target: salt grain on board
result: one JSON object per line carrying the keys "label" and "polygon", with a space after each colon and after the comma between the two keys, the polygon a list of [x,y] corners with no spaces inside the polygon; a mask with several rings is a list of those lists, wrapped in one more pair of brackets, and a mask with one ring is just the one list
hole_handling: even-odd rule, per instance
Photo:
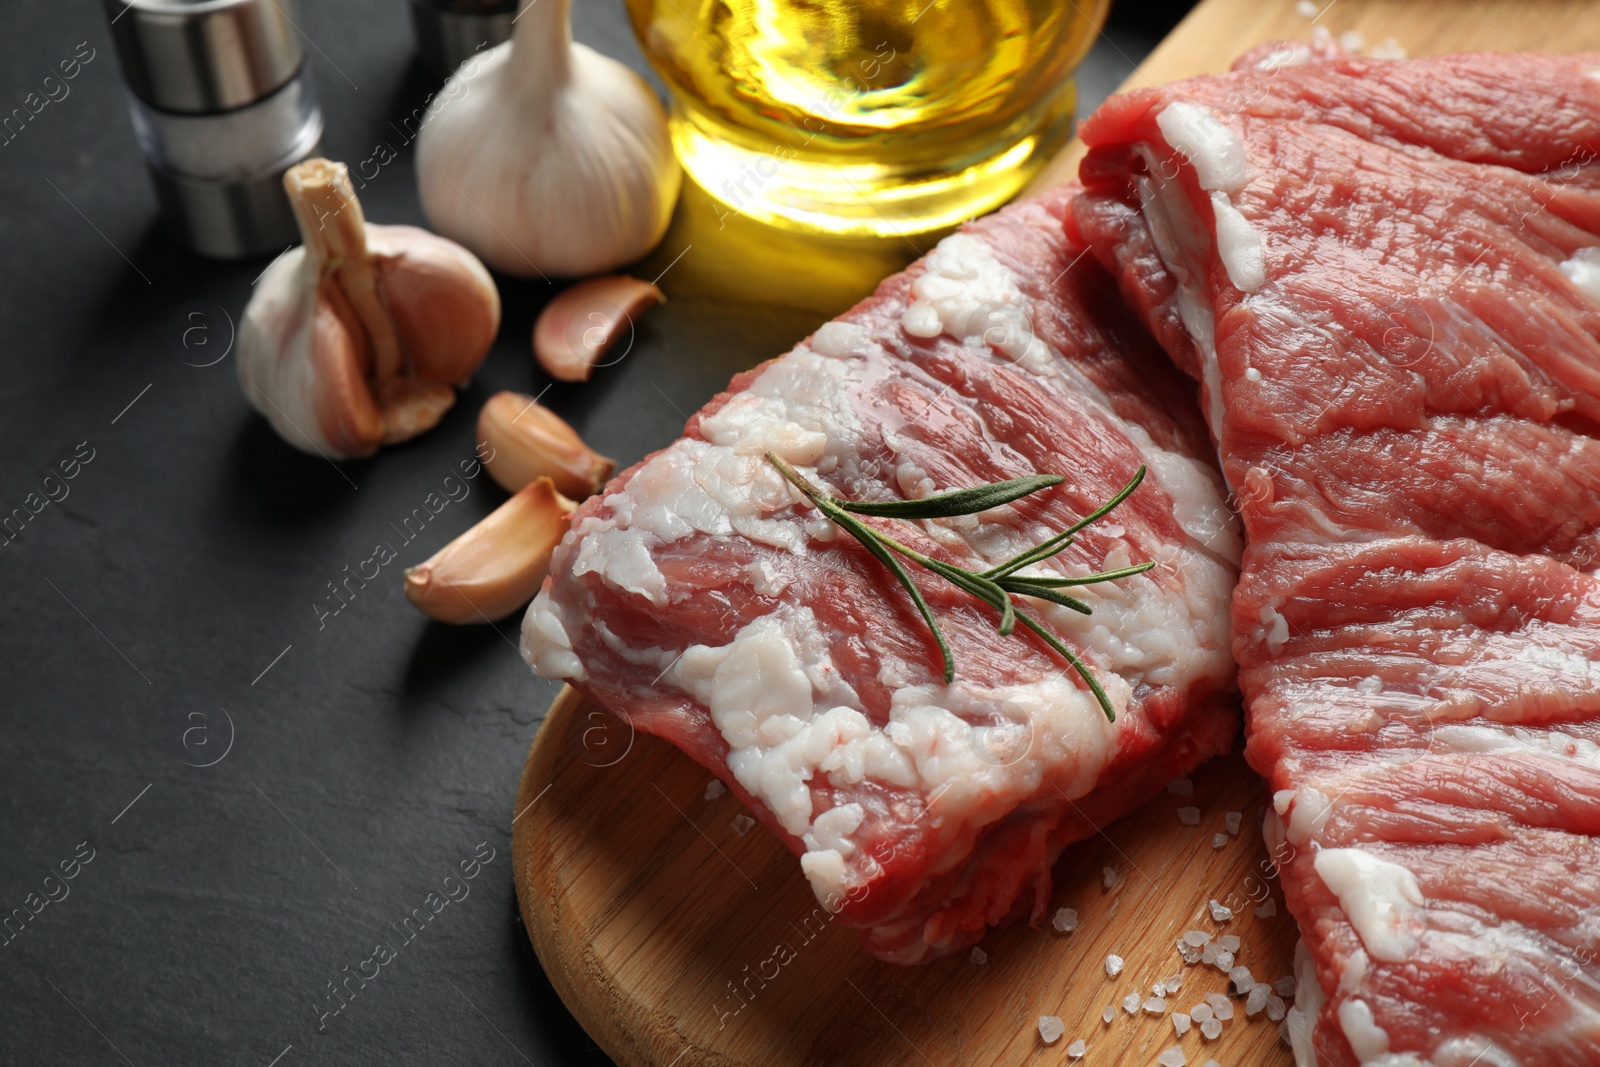
{"label": "salt grain on board", "polygon": [[1233,1003],[1224,994],[1213,992],[1206,995],[1206,1001],[1212,1009],[1216,1020],[1227,1021],[1234,1017]]}
{"label": "salt grain on board", "polygon": [[1225,833],[1218,833],[1213,835],[1212,846],[1215,849],[1220,849],[1226,846],[1230,838]]}
{"label": "salt grain on board", "polygon": [[1199,930],[1190,930],[1183,935],[1183,939],[1187,944],[1196,948],[1202,947],[1211,939],[1209,934]]}
{"label": "salt grain on board", "polygon": [[1208,904],[1209,910],[1213,920],[1220,923],[1230,921],[1233,917],[1233,911],[1220,903],[1215,899],[1211,899]]}
{"label": "salt grain on board", "polygon": [[1267,1013],[1270,1020],[1276,1022],[1282,1020],[1286,1014],[1286,1005],[1283,999],[1275,994],[1267,996]]}
{"label": "salt grain on board", "polygon": [[1083,1057],[1086,1051],[1086,1042],[1082,1039],[1076,1039],[1066,1047],[1066,1052],[1069,1057],[1074,1059],[1078,1059]]}
{"label": "salt grain on board", "polygon": [[734,831],[741,836],[745,835],[755,824],[755,820],[746,814],[742,813],[734,817],[731,824]]}
{"label": "salt grain on board", "polygon": [[1274,899],[1269,898],[1263,905],[1254,909],[1254,914],[1259,918],[1270,918],[1276,915],[1277,911],[1276,903]]}
{"label": "salt grain on board", "polygon": [[1176,1034],[1181,1036],[1189,1031],[1191,1027],[1191,1019],[1189,1015],[1180,1012],[1176,1012],[1171,1016]]}
{"label": "salt grain on board", "polygon": [[1102,880],[1104,889],[1110,889],[1114,887],[1117,881],[1117,873],[1112,867],[1104,867],[1102,871]]}
{"label": "salt grain on board", "polygon": [[1208,1040],[1214,1040],[1219,1037],[1222,1029],[1222,1023],[1214,1017],[1202,1023],[1200,1029],[1203,1037]]}
{"label": "salt grain on board", "polygon": [[1274,991],[1279,995],[1285,997],[1291,997],[1295,994],[1296,988],[1296,978],[1291,974],[1279,978],[1274,984]]}
{"label": "salt grain on board", "polygon": [[1259,986],[1251,989],[1246,999],[1245,1008],[1246,1017],[1254,1016],[1266,1008],[1268,994],[1265,986]]}
{"label": "salt grain on board", "polygon": [[1059,908],[1052,919],[1052,925],[1055,930],[1061,933],[1069,933],[1075,930],[1078,924],[1078,915],[1075,909],[1067,908]]}
{"label": "salt grain on board", "polygon": [[1188,1014],[1192,1021],[1196,1023],[1203,1023],[1213,1018],[1214,1014],[1212,1008],[1207,1004],[1203,1002],[1195,1005]]}
{"label": "salt grain on board", "polygon": [[1225,814],[1225,828],[1228,834],[1233,835],[1237,835],[1240,831],[1242,820],[1242,813],[1237,811],[1230,811]]}
{"label": "salt grain on board", "polygon": [[1141,1004],[1141,997],[1136,993],[1130,993],[1122,1000],[1121,1005],[1123,1009],[1126,1013],[1131,1015],[1137,1013]]}
{"label": "salt grain on board", "polygon": [[1213,964],[1217,969],[1226,973],[1232,969],[1234,965],[1234,954],[1224,948],[1218,952]]}
{"label": "salt grain on board", "polygon": [[1194,792],[1193,782],[1187,778],[1178,778],[1167,783],[1167,791],[1172,794],[1183,797],[1192,797]]}
{"label": "salt grain on board", "polygon": [[982,949],[978,947],[974,947],[971,952],[970,957],[971,961],[975,964],[982,965],[987,963],[988,958],[986,952]]}
{"label": "salt grain on board", "polygon": [[1166,1003],[1164,999],[1153,996],[1144,1000],[1142,1007],[1145,1012],[1150,1014],[1157,1015],[1164,1014],[1166,1009]]}
{"label": "salt grain on board", "polygon": [[1041,1039],[1047,1044],[1053,1044],[1064,1035],[1064,1022],[1057,1016],[1040,1016],[1038,1020],[1038,1029]]}
{"label": "salt grain on board", "polygon": [[1179,807],[1176,812],[1178,820],[1184,825],[1189,826],[1198,826],[1200,821],[1200,808],[1191,806]]}
{"label": "salt grain on board", "polygon": [[1119,974],[1123,969],[1125,961],[1119,955],[1111,954],[1107,956],[1105,963],[1105,970],[1108,976],[1114,977]]}
{"label": "salt grain on board", "polygon": [[1103,1009],[1102,1016],[1103,1022],[1109,1024],[1115,1016],[1115,1009],[1113,1005],[1108,1005]]}
{"label": "salt grain on board", "polygon": [[1240,947],[1240,938],[1236,935],[1226,935],[1217,939],[1220,947],[1225,950],[1230,952],[1237,953]]}
{"label": "salt grain on board", "polygon": [[1218,1061],[1214,1059],[1208,1059],[1202,1067],[1221,1067]]}
{"label": "salt grain on board", "polygon": [[1186,1057],[1181,1048],[1177,1046],[1172,1046],[1162,1052],[1157,1058],[1157,1062],[1164,1067],[1183,1067],[1187,1062]]}
{"label": "salt grain on board", "polygon": [[704,799],[708,801],[718,799],[726,793],[726,788],[723,782],[718,779],[712,779],[707,786],[704,795]]}

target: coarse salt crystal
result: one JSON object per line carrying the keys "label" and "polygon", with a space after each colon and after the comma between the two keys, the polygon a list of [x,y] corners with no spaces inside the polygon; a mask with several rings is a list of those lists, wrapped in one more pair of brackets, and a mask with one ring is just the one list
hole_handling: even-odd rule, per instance
{"label": "coarse salt crystal", "polygon": [[1277,911],[1275,900],[1270,898],[1262,905],[1254,909],[1254,914],[1259,918],[1270,918],[1276,915]]}
{"label": "coarse salt crystal", "polygon": [[1194,964],[1200,961],[1201,954],[1201,950],[1188,945],[1184,942],[1180,940],[1177,944],[1181,957],[1186,964]]}
{"label": "coarse salt crystal", "polygon": [[1214,1059],[1208,1059],[1202,1067],[1221,1067],[1218,1061]]}
{"label": "coarse salt crystal", "polygon": [[1240,947],[1240,938],[1236,935],[1226,935],[1218,939],[1218,943],[1221,948],[1227,951],[1237,953]]}
{"label": "coarse salt crystal", "polygon": [[1296,978],[1291,974],[1279,978],[1274,984],[1274,990],[1278,995],[1286,997],[1292,997],[1296,991]]}
{"label": "coarse salt crystal", "polygon": [[1218,1020],[1225,1021],[1232,1019],[1234,1015],[1233,1003],[1223,993],[1209,993],[1206,997],[1207,1002],[1213,1010],[1214,1015]]}
{"label": "coarse salt crystal", "polygon": [[1137,1013],[1141,1004],[1141,999],[1137,993],[1131,993],[1122,1000],[1121,1005],[1125,1012],[1130,1015]]}
{"label": "coarse salt crystal", "polygon": [[1255,981],[1248,967],[1241,965],[1231,968],[1228,972],[1228,976],[1241,991],[1248,991],[1254,987]]}
{"label": "coarse salt crystal", "polygon": [[1108,976],[1114,977],[1120,973],[1123,969],[1125,961],[1119,955],[1111,954],[1107,956],[1105,963],[1105,970]]}
{"label": "coarse salt crystal", "polygon": [[1352,30],[1339,33],[1338,38],[1340,46],[1352,53],[1359,54],[1364,46],[1364,37],[1359,31]]}
{"label": "coarse salt crystal", "polygon": [[1219,946],[1213,941],[1208,941],[1203,947],[1201,957],[1201,962],[1208,965],[1215,963],[1221,950]]}
{"label": "coarse salt crystal", "polygon": [[1313,19],[1317,17],[1318,13],[1318,6],[1311,0],[1297,0],[1296,6],[1296,10],[1300,17],[1308,19]]}
{"label": "coarse salt crystal", "polygon": [[982,965],[987,963],[988,958],[986,952],[982,949],[978,947],[974,947],[971,952],[970,957],[971,961],[975,964]]}
{"label": "coarse salt crystal", "polygon": [[1172,1046],[1162,1052],[1157,1058],[1157,1062],[1164,1067],[1183,1067],[1187,1062],[1186,1057],[1180,1047]]}
{"label": "coarse salt crystal", "polygon": [[1059,908],[1052,919],[1052,927],[1060,933],[1069,933],[1075,930],[1078,924],[1078,915],[1075,909],[1067,908]]}
{"label": "coarse salt crystal", "polygon": [[1104,867],[1102,871],[1102,878],[1103,886],[1106,890],[1111,888],[1117,883],[1117,873],[1112,867]]}
{"label": "coarse salt crystal", "polygon": [[712,779],[706,787],[704,795],[704,799],[708,801],[718,799],[726,793],[726,787],[722,781],[718,779]]}
{"label": "coarse salt crystal", "polygon": [[1179,1012],[1172,1014],[1172,1019],[1175,1031],[1177,1035],[1181,1036],[1189,1031],[1191,1027],[1191,1019],[1189,1015]]}
{"label": "coarse salt crystal", "polygon": [[1245,1008],[1246,1017],[1253,1016],[1266,1008],[1268,993],[1261,987],[1251,989],[1246,999]]}
{"label": "coarse salt crystal", "polygon": [[1150,1014],[1159,1015],[1164,1013],[1166,1009],[1166,1001],[1160,998],[1153,996],[1144,1000],[1142,1007],[1145,1012]]}
{"label": "coarse salt crystal", "polygon": [[1166,788],[1169,793],[1183,797],[1192,797],[1194,792],[1193,782],[1187,778],[1178,778],[1168,782]]}
{"label": "coarse salt crystal", "polygon": [[1205,945],[1211,938],[1209,934],[1199,930],[1189,930],[1183,936],[1183,940],[1188,944],[1194,947],[1198,948]]}
{"label": "coarse salt crystal", "polygon": [[1198,826],[1200,819],[1200,811],[1198,807],[1188,806],[1177,808],[1177,817],[1181,824],[1188,826]]}
{"label": "coarse salt crystal", "polygon": [[1177,991],[1181,989],[1183,980],[1181,974],[1176,974],[1167,978],[1161,983],[1161,987],[1169,994]]}
{"label": "coarse salt crystal", "polygon": [[1214,1014],[1212,1008],[1207,1004],[1202,1002],[1195,1005],[1188,1014],[1192,1021],[1196,1023],[1203,1023],[1213,1018]]}
{"label": "coarse salt crystal", "polygon": [[1214,1017],[1201,1024],[1200,1030],[1204,1038],[1208,1040],[1213,1040],[1220,1036],[1222,1028],[1222,1023]]}
{"label": "coarse salt crystal", "polygon": [[1236,835],[1240,832],[1242,821],[1242,813],[1237,811],[1230,811],[1225,814],[1225,828],[1228,834],[1232,835]]}
{"label": "coarse salt crystal", "polygon": [[1230,971],[1234,965],[1234,954],[1224,949],[1218,952],[1214,964],[1218,970],[1225,972]]}
{"label": "coarse salt crystal", "polygon": [[1220,923],[1230,921],[1233,917],[1233,911],[1212,898],[1208,904],[1211,916],[1213,920]]}
{"label": "coarse salt crystal", "polygon": [[1069,1057],[1075,1059],[1082,1058],[1086,1051],[1086,1042],[1082,1039],[1076,1039],[1066,1047],[1066,1052]]}
{"label": "coarse salt crystal", "polygon": [[1103,1022],[1110,1023],[1114,1017],[1115,1011],[1114,1006],[1108,1005],[1103,1009],[1102,1016]]}
{"label": "coarse salt crystal", "polygon": [[731,825],[736,834],[742,836],[748,832],[755,824],[755,820],[744,813],[741,813],[732,820]]}
{"label": "coarse salt crystal", "polygon": [[1064,1022],[1057,1016],[1040,1016],[1038,1020],[1038,1029],[1041,1039],[1047,1044],[1053,1044],[1064,1035]]}
{"label": "coarse salt crystal", "polygon": [[1267,997],[1267,1010],[1268,1018],[1274,1022],[1282,1020],[1286,1014],[1286,1004],[1282,998],[1274,994]]}
{"label": "coarse salt crystal", "polygon": [[1230,838],[1225,833],[1218,833],[1213,835],[1212,845],[1214,849],[1220,849],[1226,846]]}

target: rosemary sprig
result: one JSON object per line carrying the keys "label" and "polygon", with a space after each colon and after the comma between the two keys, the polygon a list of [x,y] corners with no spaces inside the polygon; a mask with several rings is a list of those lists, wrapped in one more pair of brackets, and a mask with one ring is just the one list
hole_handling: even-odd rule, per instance
{"label": "rosemary sprig", "polygon": [[1154,562],[1074,577],[1019,576],[1016,572],[1053,556],[1072,544],[1074,536],[1115,509],[1140,485],[1147,470],[1142,466],[1118,493],[1089,515],[1045,541],[988,570],[978,573],[922,554],[859,519],[855,515],[912,520],[976,514],[1061,484],[1062,475],[1038,475],[941,493],[917,500],[881,502],[855,502],[838,499],[824,492],[770,451],[765,458],[819,510],[884,564],[906,590],[939,646],[947,685],[954,677],[954,654],[925,599],[896,555],[907,558],[999,611],[998,633],[1010,636],[1018,622],[1036,634],[1068,662],[1088,686],[1109,721],[1115,721],[1115,712],[1105,691],[1085,662],[1058,638],[1013,604],[1012,595],[1036,597],[1088,615],[1093,611],[1088,604],[1060,591],[1064,588],[1117,580],[1142,573],[1154,567]]}

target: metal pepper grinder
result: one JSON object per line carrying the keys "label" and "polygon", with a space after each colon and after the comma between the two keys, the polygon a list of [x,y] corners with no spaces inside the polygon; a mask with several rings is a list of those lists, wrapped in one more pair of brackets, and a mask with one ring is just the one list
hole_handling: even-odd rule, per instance
{"label": "metal pepper grinder", "polygon": [[131,117],[166,221],[181,241],[204,256],[229,259],[279,252],[297,239],[297,228],[281,180],[286,169],[318,151],[324,124],[303,55],[291,0],[103,0],[125,80]]}
{"label": "metal pepper grinder", "polygon": [[518,0],[409,0],[419,54],[430,71],[442,79],[448,77],[468,58],[510,39],[518,7]]}

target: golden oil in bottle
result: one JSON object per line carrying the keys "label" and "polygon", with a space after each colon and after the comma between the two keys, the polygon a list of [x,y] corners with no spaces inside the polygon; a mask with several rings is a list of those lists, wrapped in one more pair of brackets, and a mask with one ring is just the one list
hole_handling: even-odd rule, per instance
{"label": "golden oil in bottle", "polygon": [[771,223],[837,234],[905,234],[943,227],[988,210],[1012,196],[1067,140],[1074,106],[1073,72],[1104,21],[1107,0],[626,0],[641,46],[673,92],[673,142],[686,171],[711,195],[736,210]]}

